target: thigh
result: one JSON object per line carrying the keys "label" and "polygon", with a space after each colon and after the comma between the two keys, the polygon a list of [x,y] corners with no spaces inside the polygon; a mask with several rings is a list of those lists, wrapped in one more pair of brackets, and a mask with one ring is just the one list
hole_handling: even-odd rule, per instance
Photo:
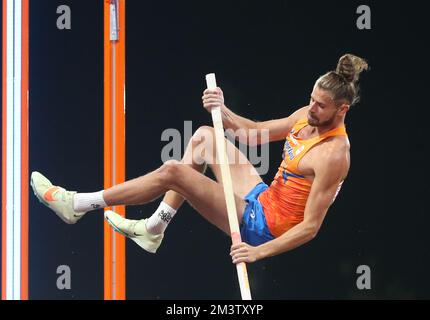
{"label": "thigh", "polygon": [[[262,180],[254,166],[250,163],[248,159],[232,142],[225,138],[226,147],[229,160],[230,173],[231,173],[233,188],[236,195],[243,198],[259,183],[263,181]],[[218,164],[213,164],[211,168],[218,181],[222,183],[221,170],[221,166]]]}
{"label": "thigh", "polygon": [[[169,188],[181,194],[190,204],[197,211],[206,219],[229,235],[230,233],[226,203],[222,184],[218,183],[203,174],[184,164],[177,162],[171,170],[173,179]],[[241,222],[246,203],[243,198],[234,194],[238,221]]]}
{"label": "thigh", "polygon": [[[238,196],[242,198],[251,191],[254,186],[263,181],[262,180],[254,166],[250,162],[246,156],[230,141],[224,137],[229,164],[230,171],[233,185],[234,193]],[[193,137],[197,142],[195,148],[192,152],[195,158],[203,158],[206,163],[211,169],[215,176],[218,182],[222,183],[221,168],[216,156],[216,145],[214,128],[212,127],[205,126],[198,129]]]}

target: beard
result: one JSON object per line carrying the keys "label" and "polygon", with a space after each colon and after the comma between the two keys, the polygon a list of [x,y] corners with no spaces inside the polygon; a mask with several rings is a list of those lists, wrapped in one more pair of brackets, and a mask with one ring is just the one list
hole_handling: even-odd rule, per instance
{"label": "beard", "polygon": [[308,120],[308,124],[313,127],[323,127],[332,125],[334,123],[336,116],[336,114],[333,114],[333,116],[327,120],[323,121],[320,121],[320,119],[313,117],[312,116],[309,112],[307,116]]}

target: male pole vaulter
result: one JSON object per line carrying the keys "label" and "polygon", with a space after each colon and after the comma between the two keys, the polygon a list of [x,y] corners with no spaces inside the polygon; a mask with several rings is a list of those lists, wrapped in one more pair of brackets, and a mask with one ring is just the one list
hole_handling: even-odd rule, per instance
{"label": "male pole vaulter", "polygon": [[[350,146],[344,123],[345,117],[350,107],[358,101],[358,81],[360,73],[368,67],[365,60],[350,54],[340,57],[336,70],[327,73],[317,79],[312,91],[309,104],[297,110],[288,117],[260,122],[249,120],[234,113],[224,105],[223,93],[220,88],[204,90],[202,99],[203,105],[208,111],[217,106],[221,107],[224,129],[248,129],[268,130],[270,141],[286,140],[282,156],[283,160],[270,186],[264,183],[251,163],[231,142],[226,139],[228,158],[238,160],[230,166],[238,218],[241,230],[242,242],[231,247],[232,263],[244,262],[248,263],[291,250],[309,241],[315,237],[349,170],[350,162]],[[220,173],[220,166],[215,162],[214,131],[213,127],[201,127],[193,134],[181,161],[168,160],[159,168],[145,175],[101,191],[90,193],[76,193],[54,185],[40,173],[32,172],[31,183],[35,194],[41,202],[50,208],[66,223],[74,224],[89,211],[101,208],[120,205],[142,205],[165,195],[157,210],[148,219],[136,220],[125,219],[111,211],[106,212],[105,217],[116,230],[131,239],[148,252],[155,253],[161,243],[167,226],[183,202],[187,200],[197,212],[230,236],[226,205]],[[217,182],[204,175],[206,165],[212,169]]]}

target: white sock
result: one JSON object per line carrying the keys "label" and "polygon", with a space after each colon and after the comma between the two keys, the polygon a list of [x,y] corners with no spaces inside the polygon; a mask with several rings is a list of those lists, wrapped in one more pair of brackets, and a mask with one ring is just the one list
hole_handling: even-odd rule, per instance
{"label": "white sock", "polygon": [[102,191],[90,193],[77,193],[74,195],[73,202],[73,209],[77,212],[85,212],[98,209],[107,207],[107,205],[104,200],[103,195],[103,189]]}
{"label": "white sock", "polygon": [[160,234],[164,232],[167,227],[169,223],[176,213],[176,210],[171,207],[166,203],[162,201],[157,209],[151,217],[147,220],[146,227],[148,231],[153,234]]}

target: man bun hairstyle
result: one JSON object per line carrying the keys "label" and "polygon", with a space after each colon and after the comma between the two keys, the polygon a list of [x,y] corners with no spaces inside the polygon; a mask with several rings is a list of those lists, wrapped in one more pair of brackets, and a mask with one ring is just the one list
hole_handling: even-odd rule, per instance
{"label": "man bun hairstyle", "polygon": [[359,87],[358,83],[361,72],[369,69],[368,63],[364,59],[352,54],[344,54],[339,60],[335,71],[331,71],[323,75],[317,80],[316,85],[321,89],[330,92],[334,101],[339,104],[348,103],[346,104],[353,105],[359,101]]}
{"label": "man bun hairstyle", "polygon": [[344,77],[347,82],[356,82],[359,80],[359,76],[361,72],[368,69],[368,65],[366,61],[361,58],[351,54],[345,54],[339,59],[336,70],[336,73]]}

